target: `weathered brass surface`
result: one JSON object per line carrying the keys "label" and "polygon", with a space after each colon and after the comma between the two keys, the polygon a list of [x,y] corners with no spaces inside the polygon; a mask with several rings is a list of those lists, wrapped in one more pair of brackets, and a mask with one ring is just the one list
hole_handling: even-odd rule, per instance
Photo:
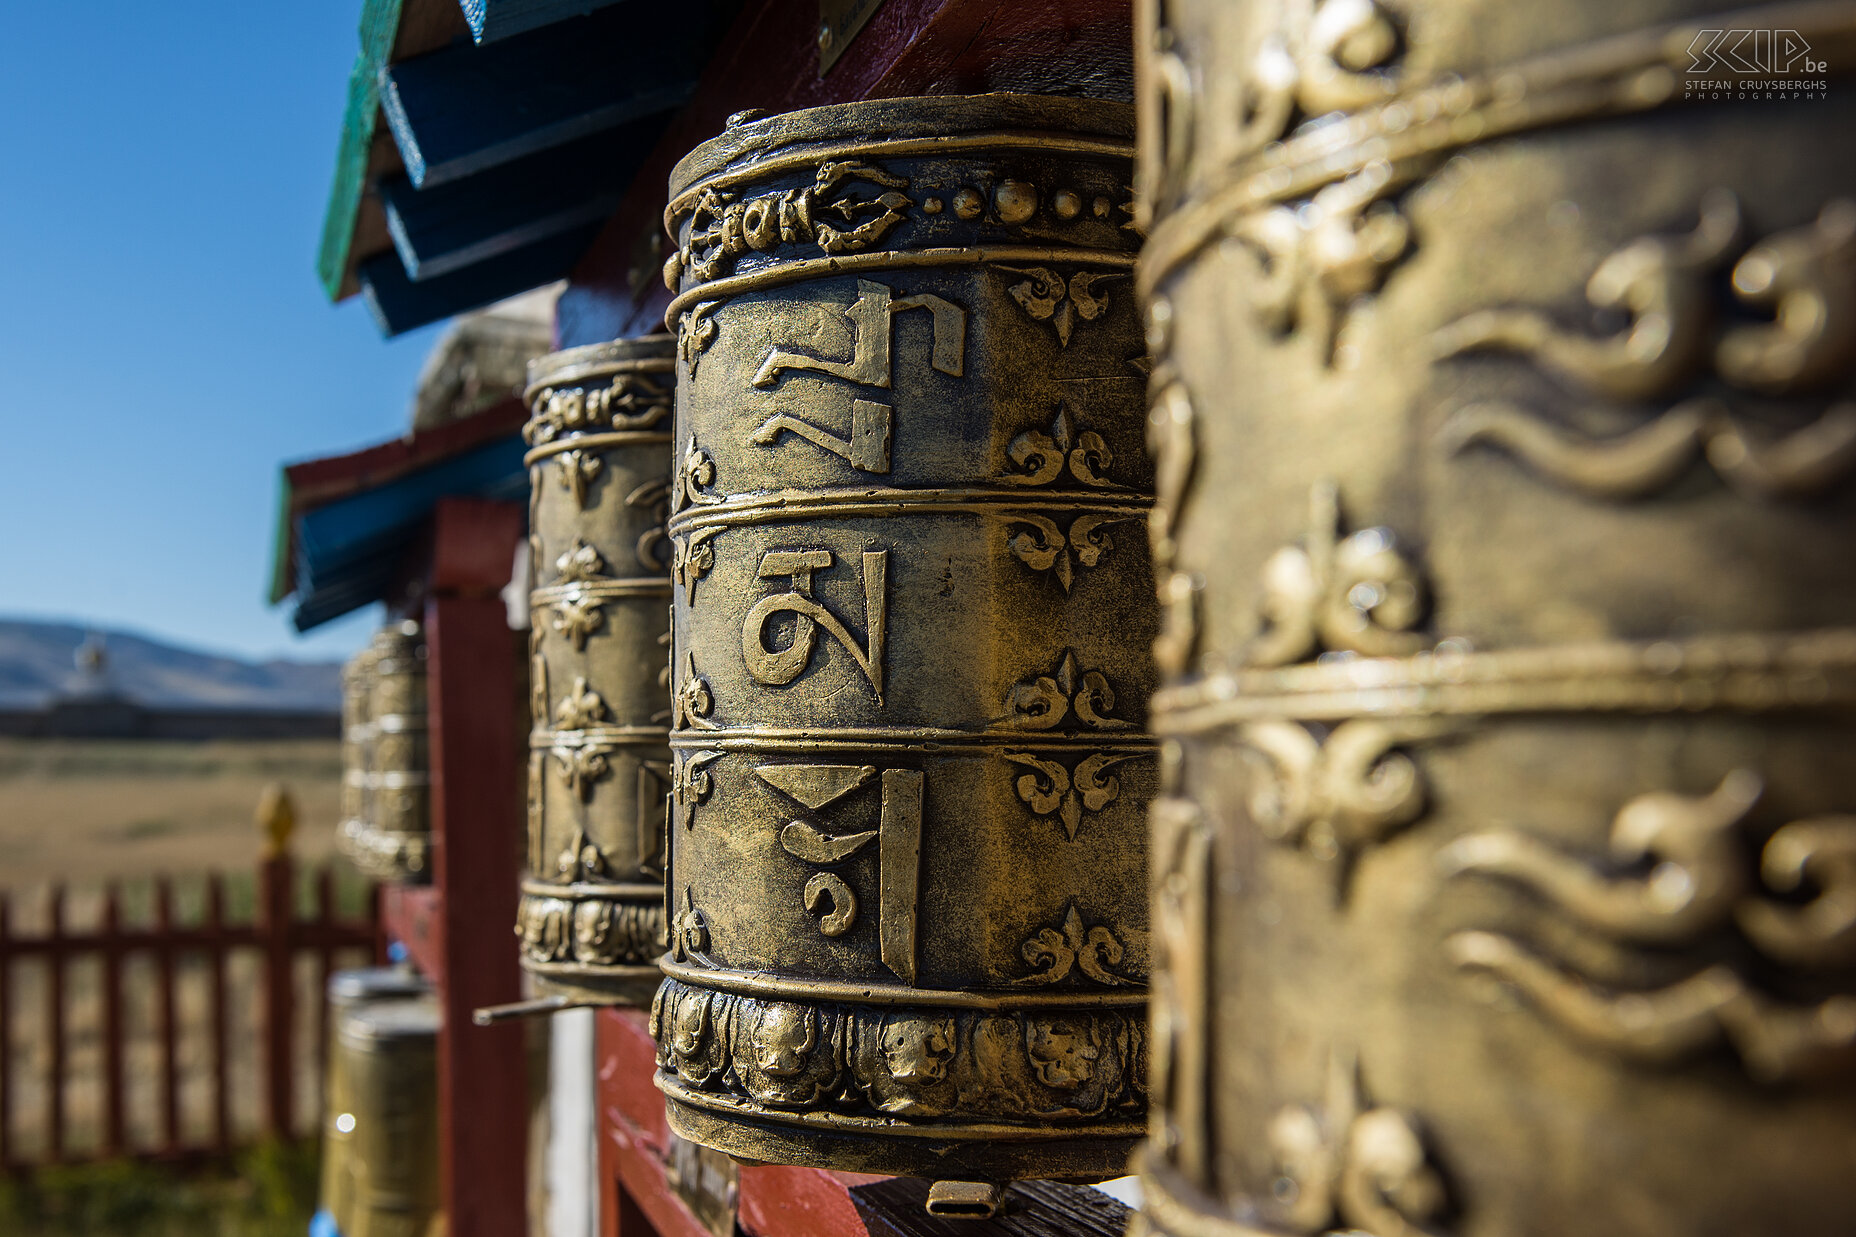
{"label": "weathered brass surface", "polygon": [[[340,1039],[331,1039],[325,1069],[319,1206],[332,1215],[340,1232],[350,1233],[357,1196],[354,1148],[357,1122],[354,1110],[353,1088],[347,1072],[351,1054],[342,1050]],[[330,1026],[339,1026],[344,1018],[363,1006],[385,1001],[414,999],[429,993],[429,986],[410,969],[381,967],[342,971],[330,976],[327,988],[327,1015]]]}
{"label": "weathered brass surface", "polygon": [[340,1057],[353,1121],[347,1158],[352,1193],[346,1217],[336,1214],[344,1237],[424,1237],[444,1231],[438,1208],[438,1133],[436,1044],[442,1016],[436,1001],[430,998],[363,1003],[336,1022],[336,1052]]}
{"label": "weathered brass surface", "polygon": [[[1144,1153],[1147,1226],[1178,1237],[1347,1232],[1495,1237],[1856,1232],[1856,559],[1856,165],[1847,157],[1856,119],[1856,5],[1837,3],[1744,9],[1680,0],[1145,2],[1139,23],[1143,202],[1153,219],[1139,274],[1155,359],[1149,425],[1159,476],[1152,534],[1165,618],[1152,726],[1163,741],[1163,790],[1153,810],[1153,1139]],[[1817,81],[1817,98],[1752,98],[1698,82]]]}
{"label": "weathered brass surface", "polygon": [[429,879],[429,774],[425,662],[426,649],[419,623],[408,620],[383,627],[344,671],[344,818],[339,835],[342,849],[362,872],[381,880],[421,882]]}
{"label": "weathered brass surface", "polygon": [[663,527],[668,507],[675,340],[663,335],[562,351],[531,362],[527,398],[533,414],[525,430],[531,481],[531,709],[528,842],[518,926],[524,967],[549,991],[587,1001],[647,1003],[659,977],[655,964],[665,945],[661,861],[666,795],[669,789],[667,646],[670,549]]}
{"label": "weathered brass surface", "polygon": [[670,281],[680,349],[672,516],[674,787],[668,879],[672,943],[653,1016],[672,1127],[685,1137],[747,1159],[973,1180],[1118,1175],[1144,1115],[1146,927],[1142,809],[1155,781],[1154,747],[1143,731],[1156,613],[1142,528],[1153,485],[1141,442],[1142,348],[1130,280],[1128,109],[1070,100],[993,96],[872,102],[816,109],[739,126],[690,154],[672,177]]}

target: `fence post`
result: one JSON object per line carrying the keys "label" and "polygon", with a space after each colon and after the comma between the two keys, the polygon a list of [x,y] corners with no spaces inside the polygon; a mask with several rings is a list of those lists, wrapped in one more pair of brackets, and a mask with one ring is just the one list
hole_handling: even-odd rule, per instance
{"label": "fence post", "polygon": [[294,976],[293,959],[294,881],[289,845],[295,822],[295,807],[285,787],[274,783],[262,793],[256,821],[264,836],[258,875],[258,927],[265,967],[267,1115],[269,1133],[284,1140],[293,1134],[294,1055],[292,1048]]}
{"label": "fence post", "polygon": [[6,893],[0,890],[0,1174],[12,1168],[11,1120],[14,1103],[14,1086],[11,1074],[12,1052],[12,1013],[11,986],[12,974],[10,916],[10,903]]}
{"label": "fence post", "polygon": [[107,1155],[118,1156],[126,1151],[125,1130],[122,965],[123,949],[120,897],[118,885],[112,881],[106,885],[100,936],[103,1010],[103,1084],[105,1108],[103,1147]]}

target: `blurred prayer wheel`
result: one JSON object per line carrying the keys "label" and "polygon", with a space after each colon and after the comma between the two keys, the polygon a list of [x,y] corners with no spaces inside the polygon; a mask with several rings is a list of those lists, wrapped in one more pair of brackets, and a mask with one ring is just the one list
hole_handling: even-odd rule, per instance
{"label": "blurred prayer wheel", "polygon": [[673,173],[668,218],[679,249],[667,267],[680,339],[672,516],[674,800],[667,885],[673,932],[653,1019],[671,1127],[686,1138],[746,1159],[951,1179],[1118,1176],[1144,1116],[1146,925],[1143,809],[1157,772],[1143,725],[1153,674],[1146,644],[1158,622],[1142,526],[1151,502],[1152,472],[1142,450],[1142,346],[1131,286],[1129,108],[1114,103],[1004,95],[858,102],[743,123],[688,155]]}
{"label": "blurred prayer wheel", "polygon": [[341,676],[342,694],[342,730],[341,749],[343,776],[340,800],[341,819],[338,825],[337,844],[343,853],[353,857],[366,830],[369,817],[369,756],[372,733],[369,717],[371,687],[375,650],[371,645],[358,652],[344,665]]}
{"label": "blurred prayer wheel", "polygon": [[1740,9],[1685,0],[1146,2],[1138,33],[1144,208],[1153,218],[1139,273],[1154,361],[1149,425],[1160,477],[1152,530],[1164,617],[1152,727],[1163,740],[1164,787],[1154,809],[1153,1137],[1144,1155],[1146,1225],[1175,1237],[1320,1233],[1495,1235],[1826,1234],[1856,1231],[1856,510],[1856,164],[1841,156],[1856,125],[1856,8],[1844,2]]}
{"label": "blurred prayer wheel", "polygon": [[358,831],[350,853],[361,870],[377,879],[419,882],[429,879],[429,773],[425,660],[427,652],[419,622],[407,620],[381,628],[372,642],[368,697],[366,827]]}
{"label": "blurred prayer wheel", "polygon": [[[324,1078],[323,1133],[319,1206],[332,1216],[339,1232],[350,1234],[356,1198],[356,1169],[353,1151],[357,1124],[348,1067],[351,1054],[343,1051],[339,1038],[330,1043]],[[339,1027],[345,1017],[362,1007],[388,1001],[414,999],[428,995],[430,988],[419,975],[402,967],[382,967],[339,971],[330,977],[327,987],[327,1016],[331,1026]]]}
{"label": "blurred prayer wheel", "polygon": [[517,926],[524,967],[550,992],[587,1001],[647,1003],[659,977],[655,963],[665,944],[661,863],[666,795],[669,789],[667,643],[670,549],[663,526],[668,506],[674,339],[661,335],[562,351],[532,362],[529,370],[531,509],[531,735],[527,863]]}
{"label": "blurred prayer wheel", "polygon": [[337,1052],[344,1058],[342,1066],[352,1120],[348,1158],[353,1191],[347,1216],[336,1215],[343,1237],[427,1237],[443,1230],[438,1208],[438,1133],[436,1044],[442,1016],[435,1000],[425,998],[365,1003],[337,1022]]}

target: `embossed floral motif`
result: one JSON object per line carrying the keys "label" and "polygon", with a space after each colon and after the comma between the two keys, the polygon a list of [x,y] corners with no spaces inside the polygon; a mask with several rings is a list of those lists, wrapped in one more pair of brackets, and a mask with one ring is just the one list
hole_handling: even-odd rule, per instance
{"label": "embossed floral motif", "polygon": [[[1792,990],[1817,988],[1816,999],[1771,995],[1730,963],[1715,962],[1658,989],[1619,991],[1605,987],[1495,931],[1459,931],[1444,943],[1459,968],[1493,976],[1518,989],[1545,1017],[1583,1039],[1636,1060],[1662,1064],[1688,1058],[1724,1042],[1737,1052],[1754,1078],[1768,1083],[1848,1067],[1856,1058],[1856,994],[1822,995],[1822,982],[1856,963],[1856,815],[1826,815],[1788,822],[1766,837],[1756,875],[1748,861],[1744,822],[1763,792],[1762,780],[1750,770],[1736,769],[1707,795],[1650,792],[1628,801],[1613,817],[1609,862],[1583,858],[1512,828],[1493,828],[1462,835],[1438,854],[1445,874],[1501,879],[1522,887],[1587,932],[1666,953],[1677,946],[1702,947],[1734,928],[1753,951],[1790,972],[1779,977]],[[1790,895],[1809,890],[1803,901],[1778,901],[1768,894]]]}
{"label": "embossed floral motif", "polygon": [[1093,753],[1078,763],[1073,771],[1058,762],[1023,753],[1005,752],[1004,759],[1032,770],[1017,777],[1015,787],[1018,797],[1040,816],[1057,815],[1069,840],[1074,841],[1085,813],[1099,812],[1119,797],[1120,781],[1114,775],[1103,776],[1109,768],[1146,753]]}
{"label": "embossed floral motif", "polygon": [[1320,740],[1301,723],[1263,720],[1241,726],[1236,737],[1245,750],[1264,758],[1250,798],[1250,815],[1261,833],[1274,841],[1300,847],[1321,860],[1346,860],[1363,847],[1377,843],[1420,816],[1425,804],[1425,786],[1414,761],[1399,747],[1443,734],[1446,723],[1425,719],[1382,720],[1362,718],[1342,722]]}
{"label": "embossed floral motif", "polygon": [[671,511],[675,513],[693,505],[716,505],[723,501],[722,496],[706,493],[707,487],[714,483],[716,475],[715,464],[706,449],[698,448],[692,438],[687,447],[673,482],[671,497]]}
{"label": "embossed floral motif", "polygon": [[1007,456],[1018,472],[1008,472],[1003,479],[1012,484],[1027,486],[1046,486],[1058,481],[1067,469],[1074,479],[1088,486],[1100,487],[1112,484],[1098,472],[1106,469],[1112,458],[1106,442],[1094,431],[1077,432],[1066,407],[1060,406],[1048,432],[1033,429],[1016,435],[1008,445]]}
{"label": "embossed floral motif", "polygon": [[1034,730],[1054,730],[1073,715],[1072,729],[1079,725],[1101,730],[1132,729],[1133,723],[1109,716],[1117,699],[1105,675],[1099,670],[1083,671],[1073,649],[1066,648],[1052,674],[1039,676],[1016,684],[1008,695],[1007,706],[1012,724]]}
{"label": "embossed floral motif", "polygon": [[608,714],[607,705],[599,694],[591,689],[587,679],[582,676],[576,676],[569,692],[559,703],[555,712],[556,725],[567,730],[581,730],[606,718]]}
{"label": "embossed floral motif", "polygon": [[555,566],[562,583],[583,583],[606,580],[605,561],[596,548],[575,536],[571,544],[555,561]]}
{"label": "embossed floral motif", "polygon": [[1028,514],[1014,514],[1009,517],[1010,525],[1017,529],[1007,540],[1012,555],[1034,570],[1053,572],[1066,593],[1072,588],[1078,567],[1093,568],[1114,545],[1104,528],[1132,517],[1108,514],[1084,514],[1072,520],[1067,532],[1048,517]]}
{"label": "embossed floral motif", "polygon": [[[1731,400],[1711,394],[1682,396],[1711,374],[1731,388],[1769,399],[1808,396],[1849,376],[1856,345],[1856,202],[1840,199],[1827,203],[1814,223],[1778,234],[1750,247],[1724,272],[1743,245],[1742,217],[1734,195],[1718,190],[1702,199],[1698,227],[1685,235],[1640,237],[1605,258],[1592,274],[1585,295],[1596,310],[1628,313],[1631,321],[1614,335],[1595,338],[1564,329],[1542,312],[1525,308],[1482,309],[1448,325],[1432,341],[1440,360],[1480,350],[1521,355],[1566,384],[1618,401],[1679,400],[1633,430],[1598,438],[1503,400],[1469,403],[1452,414],[1439,441],[1447,453],[1486,443],[1514,457],[1535,473],[1587,495],[1613,499],[1639,498],[1669,488],[1702,461],[1732,489],[1759,498],[1805,498],[1824,492],[1856,471],[1856,400],[1834,399],[1819,413],[1775,437],[1744,430]],[[1771,320],[1723,322],[1715,306],[1723,284],[1748,312]]]}
{"label": "embossed floral motif", "polygon": [[568,882],[599,879],[610,875],[610,868],[602,851],[589,840],[583,829],[576,828],[568,844],[557,858],[556,870],[562,880]]}
{"label": "embossed floral motif", "polygon": [[534,398],[535,415],[523,428],[524,439],[532,446],[540,446],[566,433],[608,429],[631,431],[647,429],[670,417],[673,388],[652,374],[628,373],[615,376],[605,388],[543,388]]}
{"label": "embossed floral motif", "polygon": [[566,785],[584,801],[591,799],[595,782],[609,774],[611,746],[598,744],[562,745],[552,748],[552,754],[560,768]]}
{"label": "embossed floral motif", "polygon": [[1262,612],[1265,629],[1248,648],[1245,661],[1253,666],[1278,666],[1300,661],[1324,649],[1376,656],[1406,656],[1421,650],[1426,640],[1410,630],[1424,614],[1423,578],[1399,549],[1396,537],[1386,528],[1369,528],[1342,539],[1337,535],[1341,520],[1337,491],[1331,483],[1318,483],[1311,492],[1310,530],[1302,545],[1280,550],[1264,564]]}
{"label": "embossed floral motif", "polygon": [[669,481],[657,480],[639,486],[626,496],[624,503],[629,508],[650,511],[656,522],[639,535],[634,548],[636,561],[643,570],[654,573],[664,572],[668,564],[662,549],[668,539],[665,527],[670,511],[671,486]]}
{"label": "embossed floral motif", "polygon": [[679,823],[687,828],[693,826],[695,808],[707,800],[713,789],[713,778],[707,770],[708,766],[721,758],[724,753],[718,750],[702,750],[685,755],[678,754],[673,772],[672,795]]}
{"label": "embossed floral motif", "polygon": [[678,354],[691,378],[695,377],[701,357],[717,336],[719,326],[712,315],[718,306],[716,302],[701,302],[679,317],[678,342]]}
{"label": "embossed floral motif", "polygon": [[1377,291],[1393,268],[1412,247],[1411,223],[1387,197],[1405,184],[1412,173],[1374,162],[1358,173],[1321,189],[1309,201],[1270,208],[1237,220],[1231,227],[1232,235],[1255,253],[1261,266],[1260,277],[1250,282],[1251,309],[1265,326],[1282,334],[1302,328],[1317,341],[1323,363],[1332,362],[1348,308]]}
{"label": "embossed floral motif", "polygon": [[1108,926],[1099,924],[1086,927],[1076,904],[1072,901],[1059,929],[1043,928],[1022,944],[1020,952],[1026,962],[1037,969],[1036,973],[1012,981],[1018,986],[1037,987],[1058,983],[1078,968],[1087,979],[1106,986],[1123,986],[1141,983],[1136,979],[1119,974],[1112,969],[1121,962],[1126,949]]}
{"label": "embossed floral motif", "polygon": [[1113,279],[1126,277],[1124,271],[1075,271],[1067,280],[1057,272],[1045,267],[1022,268],[1000,267],[1004,271],[1027,276],[1024,280],[1008,289],[1009,294],[1033,320],[1050,322],[1062,347],[1067,347],[1077,319],[1093,321],[1105,312],[1109,303],[1106,292],[1098,293],[1102,285]]}
{"label": "embossed floral motif", "polygon": [[706,916],[695,904],[692,888],[686,886],[683,906],[676,912],[672,925],[671,947],[675,958],[680,961],[703,957],[710,947],[710,936]]}
{"label": "embossed floral motif", "polygon": [[1401,50],[1401,36],[1388,11],[1374,0],[1324,0],[1317,6],[1286,6],[1282,25],[1261,43],[1249,74],[1244,79],[1240,144],[1246,154],[1285,136],[1300,117],[1315,118],[1335,111],[1351,111],[1392,99],[1402,86],[1399,73],[1387,67]]}
{"label": "embossed floral motif", "polygon": [[595,453],[578,450],[566,450],[553,457],[559,471],[560,484],[574,497],[577,506],[584,509],[591,484],[603,470],[604,463],[601,457]]}
{"label": "embossed floral motif", "polygon": [[672,729],[717,729],[718,725],[710,717],[714,707],[714,697],[705,679],[696,672],[693,650],[686,650],[683,680],[673,699]]}
{"label": "embossed floral motif", "polygon": [[1426,1237],[1437,1232],[1432,1226],[1449,1212],[1448,1194],[1414,1118],[1394,1108],[1372,1105],[1363,1094],[1358,1069],[1349,1054],[1331,1053],[1327,1094],[1324,1106],[1293,1104],[1278,1110],[1267,1129],[1267,1141],[1277,1171],[1275,1192],[1281,1220],[1300,1233],[1325,1233],[1343,1224],[1349,1232],[1375,1237]]}
{"label": "embossed floral motif", "polygon": [[684,588],[686,604],[692,603],[696,583],[713,568],[715,563],[715,552],[712,542],[723,530],[720,526],[695,530],[680,539],[673,540],[672,575],[677,584]]}
{"label": "embossed floral motif", "polygon": [[569,639],[577,650],[584,650],[588,638],[604,626],[603,605],[598,597],[589,597],[575,593],[551,603],[549,621],[553,630]]}

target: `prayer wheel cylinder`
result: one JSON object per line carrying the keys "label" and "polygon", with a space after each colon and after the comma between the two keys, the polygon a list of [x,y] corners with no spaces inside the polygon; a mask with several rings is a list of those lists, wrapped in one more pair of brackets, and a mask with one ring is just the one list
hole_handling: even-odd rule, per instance
{"label": "prayer wheel cylinder", "polygon": [[367,827],[361,830],[351,853],[358,867],[378,879],[419,883],[429,880],[429,767],[427,721],[426,647],[420,623],[409,619],[382,628],[373,639],[368,709]]}
{"label": "prayer wheel cylinder", "polygon": [[1147,1],[1137,25],[1143,209],[1152,216],[1139,274],[1154,359],[1149,423],[1159,481],[1152,531],[1164,618],[1152,727],[1163,743],[1163,787],[1151,818],[1155,942],[1152,1141],[1144,1153],[1146,1225],[1174,1237],[1356,1232],[1488,1236],[1849,1233],[1856,1220],[1856,558],[1856,164],[1841,156],[1856,128],[1856,10],[1845,4],[1725,8],[1692,0],[1415,0]]}
{"label": "prayer wheel cylinder", "polygon": [[375,651],[371,645],[356,653],[344,666],[341,675],[342,697],[342,729],[341,750],[343,777],[340,800],[341,819],[337,831],[337,845],[343,853],[353,857],[366,830],[369,817],[369,758],[372,730],[369,720],[370,697]]}
{"label": "prayer wheel cylinder", "polygon": [[672,1129],[739,1158],[951,1179],[1096,1178],[1120,1174],[1144,1114],[1146,929],[1143,809],[1157,773],[1144,725],[1156,615],[1143,530],[1153,478],[1142,448],[1143,350],[1131,287],[1129,108],[1119,104],[1001,95],[847,103],[741,124],[689,154],[673,173],[668,218],[679,250],[666,267],[679,334],[673,538],[673,799],[667,884],[672,940],[652,1018]]}
{"label": "prayer wheel cylinder", "polygon": [[590,1002],[648,1003],[659,977],[655,964],[664,947],[662,861],[665,797],[670,787],[667,663],[670,549],[666,536],[675,342],[661,335],[562,351],[530,363],[528,398],[533,415],[525,430],[531,481],[531,733],[527,862],[517,927],[524,966],[544,990]]}
{"label": "prayer wheel cylinder", "polygon": [[[339,1232],[350,1233],[356,1196],[353,1150],[357,1125],[348,1070],[350,1055],[342,1050],[339,1038],[331,1041],[325,1066],[319,1206],[332,1216]],[[383,967],[339,971],[330,977],[327,987],[327,1015],[330,1025],[339,1027],[344,1018],[361,1007],[390,1001],[414,999],[429,995],[429,986],[417,974],[405,968]]]}
{"label": "prayer wheel cylinder", "polygon": [[336,1216],[344,1237],[428,1237],[443,1230],[438,1201],[437,1037],[442,1016],[435,1000],[425,998],[364,1003],[337,1023],[337,1051],[344,1058],[343,1071],[353,1123],[348,1151],[352,1193],[347,1217]]}

